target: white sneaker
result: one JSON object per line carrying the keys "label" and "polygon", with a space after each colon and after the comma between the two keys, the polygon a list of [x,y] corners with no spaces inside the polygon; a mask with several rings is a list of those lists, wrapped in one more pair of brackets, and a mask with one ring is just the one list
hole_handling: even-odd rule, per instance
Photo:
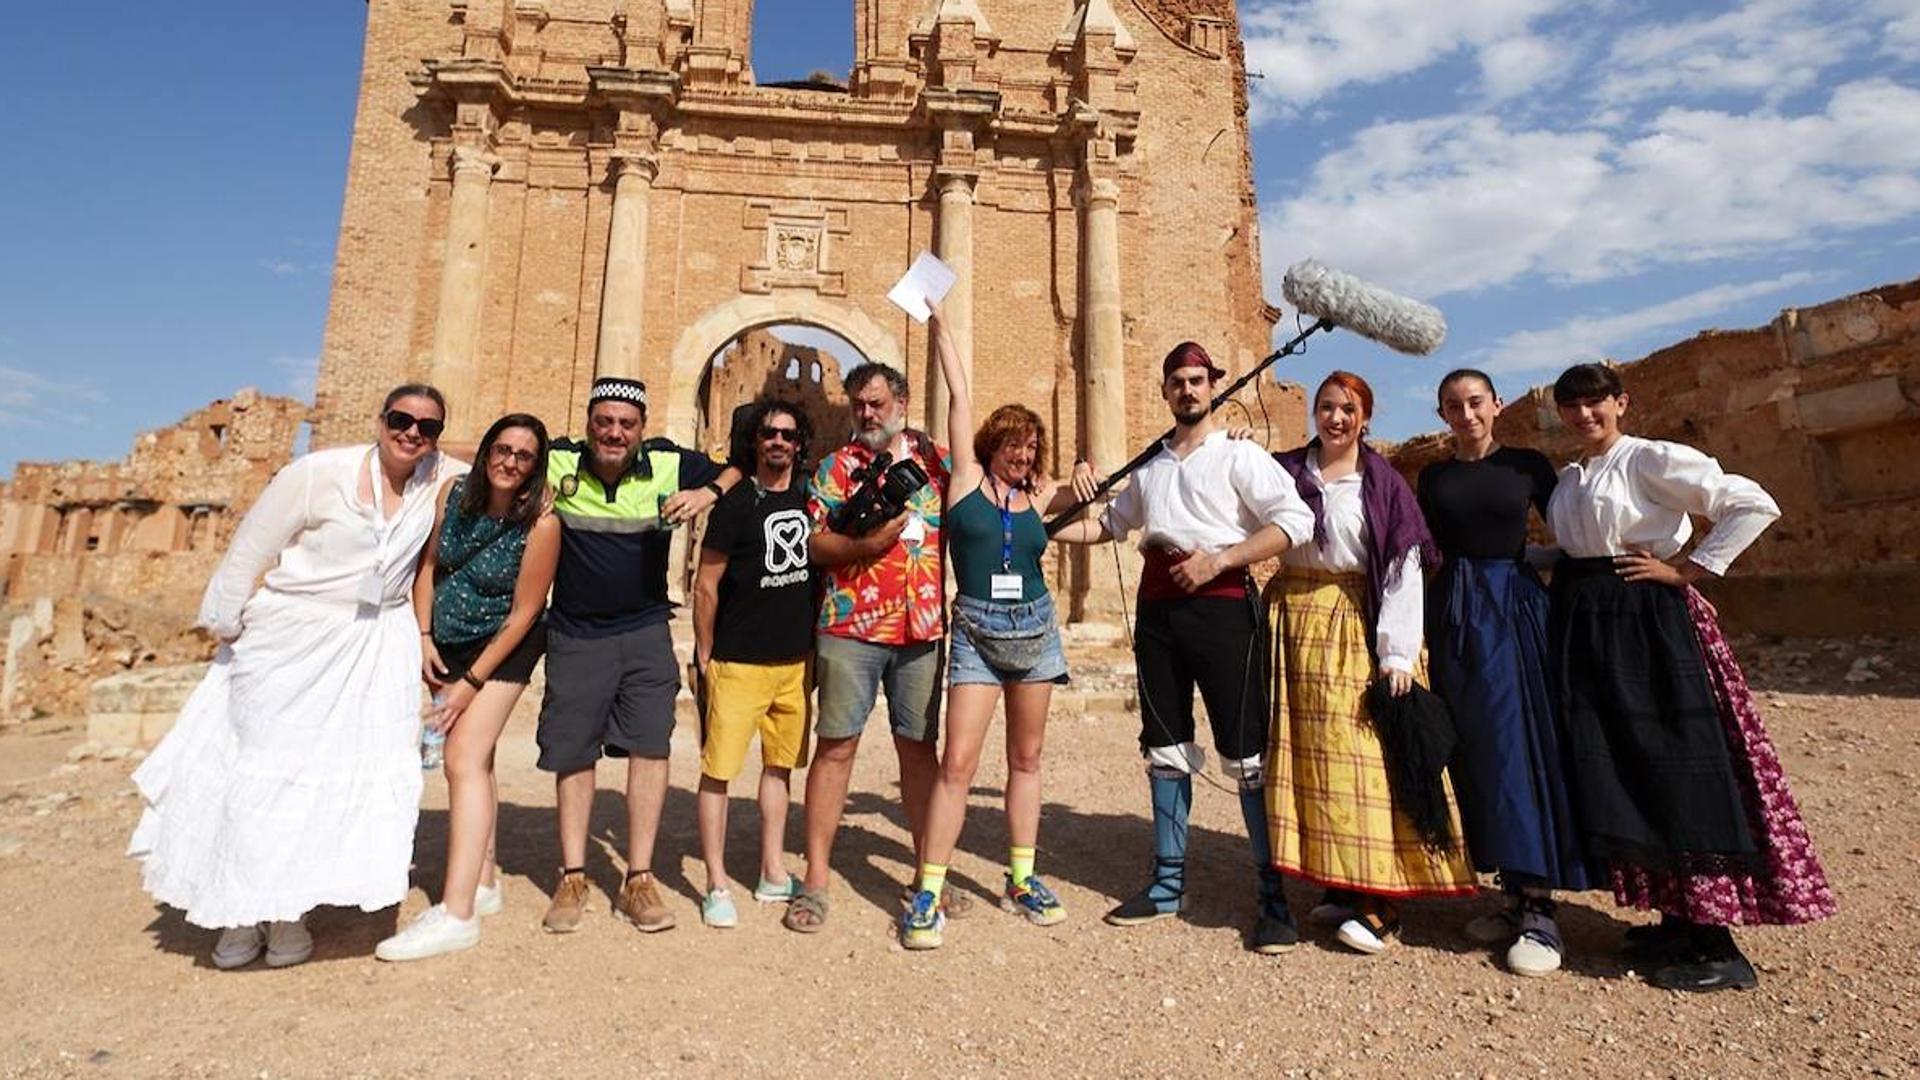
{"label": "white sneaker", "polygon": [[473,905],[474,915],[479,916],[492,916],[500,913],[504,907],[503,888],[496,870],[495,881],[491,886],[483,884],[476,888]]}
{"label": "white sneaker", "polygon": [[303,918],[293,921],[276,921],[269,924],[267,934],[266,965],[273,968],[281,968],[297,965],[310,958],[313,948],[313,940]]}
{"label": "white sneaker", "polygon": [[1562,952],[1532,934],[1521,934],[1507,950],[1506,959],[1509,970],[1518,975],[1533,977],[1541,977],[1551,974],[1559,969],[1562,963]]}
{"label": "white sneaker", "polygon": [[1390,941],[1377,935],[1357,918],[1351,918],[1340,924],[1336,937],[1341,943],[1359,952],[1370,955],[1376,955],[1386,950]]}
{"label": "white sneaker", "polygon": [[402,931],[376,945],[375,955],[379,960],[394,962],[412,961],[471,948],[479,942],[481,934],[478,918],[461,919],[453,915],[442,905],[436,904],[420,914]]}
{"label": "white sneaker", "polygon": [[259,924],[224,929],[211,955],[211,963],[220,970],[230,970],[246,966],[259,957],[264,949],[266,936]]}

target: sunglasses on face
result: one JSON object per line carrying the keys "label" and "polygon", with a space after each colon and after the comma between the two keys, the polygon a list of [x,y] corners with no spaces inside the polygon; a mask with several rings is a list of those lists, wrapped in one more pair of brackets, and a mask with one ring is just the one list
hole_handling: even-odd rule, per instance
{"label": "sunglasses on face", "polygon": [[492,460],[503,464],[510,461],[522,467],[532,466],[537,456],[532,452],[526,450],[513,448],[502,444],[494,444],[489,451],[489,455]]}
{"label": "sunglasses on face", "polygon": [[445,424],[443,420],[434,418],[417,418],[411,414],[398,409],[388,409],[383,418],[388,429],[397,434],[416,427],[423,438],[430,440],[436,440],[444,430]]}
{"label": "sunglasses on face", "polygon": [[757,429],[758,438],[763,441],[772,441],[777,439],[791,445],[798,445],[799,437],[796,429],[767,426],[762,426]]}

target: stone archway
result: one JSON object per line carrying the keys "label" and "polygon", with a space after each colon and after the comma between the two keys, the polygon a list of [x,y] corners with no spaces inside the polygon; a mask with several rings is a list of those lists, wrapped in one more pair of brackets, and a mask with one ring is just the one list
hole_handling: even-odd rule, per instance
{"label": "stone archway", "polygon": [[681,333],[670,356],[670,379],[663,433],[682,446],[696,446],[699,440],[701,419],[700,386],[711,358],[748,330],[784,323],[807,323],[835,333],[850,343],[864,358],[905,371],[904,354],[896,337],[863,311],[831,302],[813,294],[741,296],[710,309]]}
{"label": "stone archway", "polygon": [[[713,307],[680,333],[669,359],[670,371],[664,423],[658,431],[683,447],[700,447],[704,405],[701,387],[713,357],[750,330],[781,324],[808,324],[833,332],[850,343],[862,358],[888,365],[905,372],[904,354],[896,337],[860,309],[837,304],[810,293],[781,295],[741,296]],[[683,529],[675,533],[670,565],[677,570],[669,575],[670,598],[680,601],[691,581],[693,534]]]}

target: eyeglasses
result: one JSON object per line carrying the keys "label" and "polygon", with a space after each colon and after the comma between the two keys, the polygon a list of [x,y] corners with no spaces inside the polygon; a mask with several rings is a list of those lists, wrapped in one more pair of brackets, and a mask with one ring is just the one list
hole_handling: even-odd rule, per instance
{"label": "eyeglasses", "polygon": [[423,438],[436,441],[445,428],[445,420],[433,418],[417,418],[411,414],[399,409],[388,409],[383,418],[388,429],[397,434],[416,427]]}
{"label": "eyeglasses", "polygon": [[758,438],[763,441],[772,441],[776,439],[783,441],[790,445],[799,445],[799,435],[796,429],[767,426],[760,426],[757,431]]}
{"label": "eyeglasses", "polygon": [[489,456],[491,460],[502,463],[510,461],[523,467],[531,466],[536,459],[536,455],[532,452],[496,443],[489,449]]}

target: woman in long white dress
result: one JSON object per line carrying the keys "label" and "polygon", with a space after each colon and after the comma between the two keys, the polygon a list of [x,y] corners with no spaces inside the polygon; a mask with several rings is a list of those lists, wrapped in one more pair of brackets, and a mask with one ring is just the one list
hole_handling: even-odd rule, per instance
{"label": "woman in long white dress", "polygon": [[446,403],[432,387],[408,384],[389,393],[380,412],[375,443],[312,452],[282,469],[246,515],[204,596],[198,620],[222,641],[214,662],[166,738],[133,777],[146,803],[128,852],[143,861],[144,887],[157,901],[182,910],[190,924],[223,930],[211,959],[222,970],[244,966],[265,952],[269,966],[300,964],[313,950],[304,916],[317,905],[354,906],[370,912],[399,903],[406,894],[422,778],[418,753],[421,646],[410,597],[419,558],[435,516],[435,497],[445,479],[467,468],[436,450]]}

